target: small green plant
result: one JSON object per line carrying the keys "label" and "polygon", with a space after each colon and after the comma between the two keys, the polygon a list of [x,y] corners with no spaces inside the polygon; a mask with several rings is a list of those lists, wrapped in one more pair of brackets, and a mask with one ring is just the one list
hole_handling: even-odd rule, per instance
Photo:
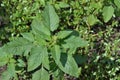
{"label": "small green plant", "polygon": [[[76,62],[73,56],[76,52],[77,49],[80,48],[84,47],[88,45],[88,43],[81,38],[79,32],[76,31],[71,29],[72,30],[58,30],[59,24],[59,18],[54,9],[53,6],[49,5],[47,5],[42,13],[42,18],[38,17],[36,17],[33,21],[31,25],[32,29],[30,32],[25,33],[21,33],[21,37],[17,37],[13,40],[4,45],[0,50],[0,66],[7,65],[7,69],[2,75],[2,79],[5,80],[14,79],[12,80],[17,80],[21,78],[27,80],[49,80],[51,75],[54,79],[55,78],[61,74],[59,73],[65,73],[75,77],[79,77],[81,70],[81,69]],[[7,74],[7,78],[6,76]]]}
{"label": "small green plant", "polygon": [[[0,16],[2,16],[2,24],[0,27],[0,46],[5,45],[0,48],[0,66],[7,65],[7,69],[2,75],[2,79],[5,80],[13,79],[15,80],[19,79],[20,80],[36,80],[36,78],[43,80],[50,78],[50,80],[75,80],[72,78],[77,77],[78,80],[120,80],[120,66],[119,68],[120,62],[120,30],[119,26],[120,20],[120,0],[1,0],[0,3],[1,4],[0,9],[1,11]],[[49,5],[46,6],[46,4],[51,4],[54,6],[55,10]],[[56,16],[56,12],[57,14],[59,16]],[[85,47],[88,43],[89,45]]]}

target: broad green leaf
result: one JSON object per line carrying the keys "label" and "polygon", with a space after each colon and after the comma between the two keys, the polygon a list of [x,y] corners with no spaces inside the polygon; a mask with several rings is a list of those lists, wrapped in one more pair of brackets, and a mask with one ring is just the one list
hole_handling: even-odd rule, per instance
{"label": "broad green leaf", "polygon": [[104,21],[104,22],[108,22],[112,17],[114,13],[114,8],[111,6],[104,6],[103,11],[103,15],[102,13]]}
{"label": "broad green leaf", "polygon": [[56,45],[53,47],[52,56],[56,62],[61,62],[59,61],[60,59],[61,51],[60,50],[60,46]]}
{"label": "broad green leaf", "polygon": [[42,66],[42,68],[34,73],[32,77],[32,80],[49,80],[50,78],[49,74]]}
{"label": "broad green leaf", "polygon": [[46,24],[50,29],[52,31],[56,30],[58,28],[59,24],[59,18],[54,9],[52,5],[47,5],[44,10],[43,13],[43,18]]}
{"label": "broad green leaf", "polygon": [[68,53],[69,54],[75,54],[77,48],[75,47],[71,48],[69,48]]}
{"label": "broad green leaf", "polygon": [[22,36],[26,39],[32,42],[34,41],[34,37],[32,33],[30,32],[28,33],[22,33]]}
{"label": "broad green leaf", "polygon": [[0,66],[3,66],[8,63],[9,59],[7,55],[2,49],[1,47],[0,49]]}
{"label": "broad green leaf", "polygon": [[[28,59],[28,71],[32,71],[33,70],[39,66],[40,66],[43,61],[44,63],[44,59],[45,60],[47,55],[48,55],[46,47],[42,46],[38,46],[33,48],[32,48],[30,57]],[[46,65],[49,64],[48,61],[45,65],[45,67],[49,67]],[[47,60],[46,59],[46,61],[47,61]]]}
{"label": "broad green leaf", "polygon": [[102,3],[100,1],[96,3],[95,1],[94,1],[90,3],[90,7],[92,7],[98,9],[102,8]]}
{"label": "broad green leaf", "polygon": [[[84,47],[88,45],[87,41],[86,41],[81,38],[79,37],[81,36],[70,36],[69,38],[65,39],[63,43],[62,44],[62,48],[63,46],[66,50],[67,48],[68,50],[68,54],[74,54],[77,48],[80,47]],[[68,49],[68,48],[69,48],[70,49]]]}
{"label": "broad green leaf", "polygon": [[28,59],[28,71],[31,71],[35,69],[36,68],[41,65],[42,61],[42,48],[43,47],[40,46],[32,48],[30,57]]}
{"label": "broad green leaf", "polygon": [[47,50],[46,51],[44,54],[45,57],[44,58],[42,62],[43,66],[47,69],[49,70],[50,68],[49,62],[49,58]]}
{"label": "broad green leaf", "polygon": [[10,80],[11,78],[16,77],[15,68],[15,63],[11,63],[7,65],[7,70],[6,71],[2,73],[1,79],[4,80]]}
{"label": "broad green leaf", "polygon": [[40,0],[40,3],[45,6],[45,0]]}
{"label": "broad green leaf", "polygon": [[66,3],[64,2],[59,2],[59,6],[62,8],[68,8],[70,6]]}
{"label": "broad green leaf", "polygon": [[0,66],[3,66],[7,64],[9,60],[10,59],[6,56],[0,56]]}
{"label": "broad green leaf", "polygon": [[79,37],[73,36],[72,36],[69,38],[64,40],[64,44],[61,45],[65,48],[74,48],[83,47],[87,46],[88,43],[86,43],[88,42]]}
{"label": "broad green leaf", "polygon": [[63,71],[58,68],[53,72],[52,76],[53,74],[53,80],[64,80],[64,75]]}
{"label": "broad green leaf", "polygon": [[57,35],[59,39],[62,39],[67,37],[74,31],[70,30],[66,30],[58,32],[58,35]]}
{"label": "broad green leaf", "polygon": [[48,52],[46,47],[43,47],[42,51],[43,50],[44,50],[43,55],[42,59],[43,57],[42,62],[42,63],[45,68],[49,70],[50,68],[49,63],[49,59]]}
{"label": "broad green leaf", "polygon": [[61,70],[66,73],[73,76],[78,77],[79,75],[79,69],[73,57],[71,56],[73,55],[64,54],[66,53],[61,53],[60,48],[58,45],[55,45],[52,52],[52,55],[56,63]]}
{"label": "broad green leaf", "polygon": [[[63,70],[67,73],[73,76],[78,77],[79,75],[79,69],[77,65],[77,64],[72,56],[73,55],[70,55],[62,54],[61,59],[60,58],[63,68]],[[66,63],[65,61],[66,59]]]}
{"label": "broad green leaf", "polygon": [[87,19],[87,23],[91,26],[97,23],[98,21],[98,19],[93,15],[89,15]]}
{"label": "broad green leaf", "polygon": [[120,0],[114,0],[115,5],[120,9]]}
{"label": "broad green leaf", "polygon": [[20,37],[18,38],[17,38],[14,40],[6,44],[3,48],[3,50],[7,53],[18,55],[22,55],[24,53],[28,50],[32,50],[31,49],[33,46],[33,44],[26,39],[21,37]]}
{"label": "broad green leaf", "polygon": [[38,33],[37,35],[36,33],[35,38],[36,43],[34,44],[41,45],[46,45],[47,44],[45,40],[41,38],[41,37]]}
{"label": "broad green leaf", "polygon": [[40,38],[41,38],[45,39],[50,40],[50,36],[51,34],[49,28],[47,27],[46,26],[43,21],[39,20],[41,19],[35,18],[37,19],[34,19],[31,25],[32,26],[32,30],[34,34],[39,34]]}
{"label": "broad green leaf", "polygon": [[18,61],[17,65],[20,67],[25,67],[26,66],[25,62],[21,59],[16,60]]}

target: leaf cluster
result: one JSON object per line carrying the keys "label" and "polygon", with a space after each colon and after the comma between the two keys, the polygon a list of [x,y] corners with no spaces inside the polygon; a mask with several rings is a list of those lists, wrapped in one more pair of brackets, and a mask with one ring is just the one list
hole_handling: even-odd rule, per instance
{"label": "leaf cluster", "polygon": [[75,79],[82,80],[120,80],[120,66],[119,68],[120,62],[120,30],[119,26],[120,20],[119,18],[120,12],[119,0],[61,0],[2,0],[0,3],[1,4],[0,11],[1,9],[0,18],[0,23],[3,23],[0,26],[0,45],[4,45],[0,49],[0,66],[6,65],[7,69],[2,75],[2,80],[7,80],[11,79],[16,80],[20,79],[23,80],[47,80],[51,79],[56,80],[71,80]]}

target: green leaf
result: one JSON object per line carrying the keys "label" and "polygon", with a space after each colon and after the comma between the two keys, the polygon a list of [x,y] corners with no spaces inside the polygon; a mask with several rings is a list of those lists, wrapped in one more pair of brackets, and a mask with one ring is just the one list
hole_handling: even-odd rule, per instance
{"label": "green leaf", "polygon": [[62,39],[67,37],[74,31],[70,30],[66,30],[58,32],[58,35],[57,35],[59,39]]}
{"label": "green leaf", "polygon": [[47,69],[49,70],[50,68],[49,62],[49,58],[47,50],[46,51],[44,54],[45,57],[44,58],[42,62],[43,66]]}
{"label": "green leaf", "polygon": [[49,63],[49,59],[48,52],[46,47],[43,47],[42,51],[43,50],[45,51],[42,53],[43,55],[42,59],[43,57],[42,62],[42,63],[45,68],[49,70],[50,68]]}
{"label": "green leaf", "polygon": [[22,36],[26,39],[32,42],[34,41],[34,37],[32,33],[30,32],[28,33],[22,33]]}
{"label": "green leaf", "polygon": [[47,39],[45,40],[50,40],[51,39],[50,36],[51,34],[49,28],[47,27],[46,26],[43,21],[39,20],[41,19],[35,18],[37,19],[34,19],[31,25],[32,26],[32,30],[34,34],[39,34],[40,38]]}
{"label": "green leaf", "polygon": [[18,61],[17,65],[20,67],[25,67],[26,66],[25,62],[21,59],[16,60]]}
{"label": "green leaf", "polygon": [[49,74],[42,66],[42,68],[34,73],[32,77],[32,80],[49,80],[50,78]]}
{"label": "green leaf", "polygon": [[70,6],[66,3],[64,2],[59,2],[59,6],[62,8],[68,8]]}
{"label": "green leaf", "polygon": [[43,13],[43,18],[46,24],[50,29],[52,31],[56,30],[58,28],[59,24],[59,18],[54,9],[52,5],[47,5],[44,10]]}
{"label": "green leaf", "polygon": [[77,48],[75,47],[71,48],[69,48],[68,53],[71,54],[75,54]]}
{"label": "green leaf", "polygon": [[88,45],[87,41],[86,41],[79,37],[73,36],[72,36],[69,38],[64,40],[64,44],[61,45],[65,48],[73,48],[84,47]]}
{"label": "green leaf", "polygon": [[53,72],[52,76],[53,74],[52,78],[53,77],[54,80],[64,80],[64,72],[58,68]]}
{"label": "green leaf", "polygon": [[45,6],[45,0],[40,0],[40,3]]}
{"label": "green leaf", "polygon": [[[63,43],[61,43],[62,44],[62,46],[64,49],[68,49],[68,52],[69,54],[74,54],[76,50],[78,47],[84,47],[88,45],[88,42],[82,39],[82,38],[80,38],[80,36],[71,36],[64,40]],[[69,48],[69,49],[68,48]]]}
{"label": "green leaf", "polygon": [[114,0],[115,5],[120,9],[120,0]]}
{"label": "green leaf", "polygon": [[108,22],[112,17],[114,13],[114,8],[111,6],[105,6],[103,9],[103,15],[102,13],[104,21],[104,22]]}
{"label": "green leaf", "polygon": [[28,71],[32,71],[33,70],[39,66],[41,65],[42,61],[42,52],[41,54],[42,49],[41,46],[36,47],[32,48],[30,57],[28,59]]}
{"label": "green leaf", "polygon": [[39,34],[36,34],[35,36],[35,40],[37,45],[46,45],[47,43],[44,39],[43,40]]}
{"label": "green leaf", "polygon": [[1,47],[0,49],[0,66],[3,66],[8,63],[9,59],[7,55],[2,49]]}
{"label": "green leaf", "polygon": [[79,69],[73,57],[71,56],[73,55],[64,54],[66,53],[61,53],[60,47],[57,45],[55,45],[52,52],[52,55],[56,63],[61,70],[66,73],[72,76],[78,77],[79,75]]}
{"label": "green leaf", "polygon": [[60,46],[56,45],[55,45],[52,50],[52,56],[56,62],[60,62],[59,59],[60,59],[61,51],[60,50]]}
{"label": "green leaf", "polygon": [[97,3],[94,1],[90,3],[90,7],[95,8],[98,10],[98,9],[102,8],[102,4],[99,0]]}
{"label": "green leaf", "polygon": [[[63,68],[63,70],[67,73],[73,76],[78,77],[80,72],[79,73],[79,69],[77,65],[77,64],[72,56],[73,55],[62,54],[61,56],[61,60],[60,58]],[[66,63],[65,61],[66,59]]]}
{"label": "green leaf", "polygon": [[3,50],[7,53],[18,55],[21,55],[27,51],[32,50],[30,49],[34,46],[33,45],[31,42],[24,38],[20,37],[18,38],[17,38],[14,40],[8,43],[4,46],[3,45]]}
{"label": "green leaf", "polygon": [[[43,61],[44,63],[44,60],[47,61],[46,58],[46,57],[49,58],[47,57],[48,53],[46,47],[42,46],[39,46],[32,48],[30,57],[28,59],[28,71],[32,71],[33,70],[39,66],[40,66]],[[47,62],[48,63],[44,64],[48,69],[49,67],[48,68],[49,63]],[[47,66],[47,64],[48,64],[48,65]]]}
{"label": "green leaf", "polygon": [[15,68],[15,63],[11,63],[7,65],[7,70],[6,71],[2,73],[1,79],[4,80],[10,80],[11,78],[16,77]]}
{"label": "green leaf", "polygon": [[93,15],[89,15],[87,19],[87,23],[91,26],[97,23],[98,21],[98,19]]}

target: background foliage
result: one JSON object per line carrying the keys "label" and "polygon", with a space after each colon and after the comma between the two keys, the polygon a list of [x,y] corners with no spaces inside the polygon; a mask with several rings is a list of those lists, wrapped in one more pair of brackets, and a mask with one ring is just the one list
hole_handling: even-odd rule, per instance
{"label": "background foliage", "polygon": [[[49,4],[53,5],[55,9],[55,11],[59,17],[59,26],[56,31],[53,31],[53,35],[58,32],[61,31],[71,29],[76,31],[79,32],[81,38],[88,42],[88,45],[85,47],[78,48],[74,55],[73,56],[80,70],[78,80],[106,80],[104,79],[113,80],[119,80],[120,78],[120,25],[119,27],[120,19],[120,7],[119,5],[120,1],[118,0],[75,0],[77,1],[71,0],[2,0],[1,2],[0,0],[1,5],[0,10],[1,11],[0,16],[0,40],[2,45],[3,45],[10,41],[15,39],[17,37],[22,37],[21,33],[26,32],[30,32],[32,28],[31,29],[31,24],[36,17],[41,19],[42,17],[42,13],[46,5]],[[61,80],[65,78],[71,79],[75,78],[74,77],[60,70],[59,70],[54,73],[50,74],[50,71],[49,74],[53,76],[53,80]],[[22,71],[23,69],[23,73],[21,72],[17,72],[19,76],[19,78],[23,79],[28,79],[32,77],[32,73],[25,73],[26,71],[26,67],[21,67],[23,68],[18,70]],[[11,54],[9,57],[13,60],[10,61],[15,62],[22,63],[22,66],[26,65],[25,64],[24,56],[18,58],[18,56],[16,59],[16,56],[11,58]],[[46,73],[45,69],[41,68],[40,72]],[[10,64],[12,65],[8,67],[14,66],[11,68],[15,68],[15,64]],[[54,63],[54,61],[52,65],[56,65]],[[15,72],[14,75],[16,75]],[[56,75],[59,74],[59,76]],[[29,74],[30,76],[27,75]]]}

